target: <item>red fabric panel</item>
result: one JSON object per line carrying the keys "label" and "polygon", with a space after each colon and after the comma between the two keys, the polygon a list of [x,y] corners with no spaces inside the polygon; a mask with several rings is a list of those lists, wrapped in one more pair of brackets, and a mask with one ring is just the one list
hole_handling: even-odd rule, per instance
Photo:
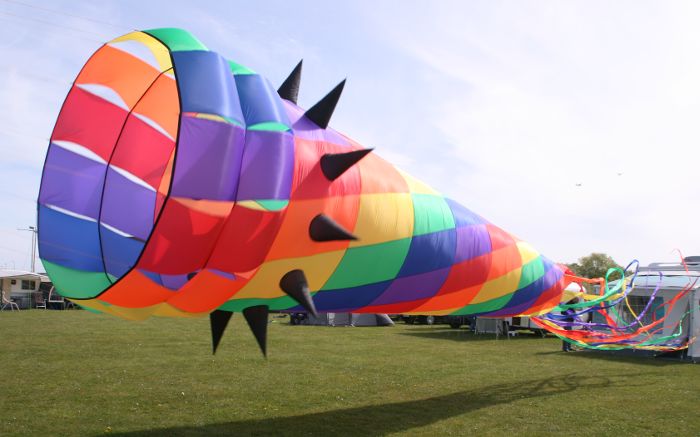
{"label": "red fabric panel", "polygon": [[138,265],[138,268],[164,274],[186,274],[201,269],[209,257],[215,245],[225,221],[225,216],[215,216],[188,208],[172,197],[166,203],[160,219],[151,237],[148,241]]}
{"label": "red fabric panel", "polygon": [[360,193],[360,176],[358,166],[353,166],[337,179],[332,182],[326,179],[321,170],[320,159],[325,153],[342,153],[352,151],[351,149],[324,142],[295,138],[295,167],[291,199],[318,199],[327,196],[335,196],[356,194]]}
{"label": "red fabric panel", "polygon": [[259,266],[265,258],[276,235],[283,217],[281,212],[255,210],[239,206],[234,206],[220,236],[215,249],[207,266],[219,270],[231,273],[249,271]]}
{"label": "red fabric panel", "polygon": [[352,312],[367,313],[375,313],[396,314],[412,312],[415,309],[420,307],[432,298],[423,298],[423,299],[407,302],[388,304],[367,306]]}
{"label": "red fabric panel", "polygon": [[132,114],[128,117],[117,146],[111,163],[133,174],[146,182],[155,189],[159,187],[163,174],[175,145],[174,142],[152,127]]}
{"label": "red fabric panel", "polygon": [[563,291],[566,285],[566,281],[564,275],[560,280],[547,290],[543,292],[537,300],[525,313],[536,313],[544,310],[553,308],[561,302]]}
{"label": "red fabric panel", "polygon": [[62,109],[52,136],[52,140],[71,141],[87,148],[108,161],[127,115],[126,111],[101,98],[87,92],[79,88],[73,87],[70,92]]}
{"label": "red fabric panel", "polygon": [[[442,295],[451,293],[485,283],[488,278],[491,267],[492,258],[491,252],[453,265],[447,278],[437,295]],[[467,305],[463,303],[461,306]]]}

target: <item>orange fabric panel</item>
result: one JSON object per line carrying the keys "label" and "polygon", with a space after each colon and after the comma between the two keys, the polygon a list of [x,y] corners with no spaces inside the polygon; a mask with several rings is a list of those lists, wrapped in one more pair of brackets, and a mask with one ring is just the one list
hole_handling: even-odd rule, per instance
{"label": "orange fabric panel", "polygon": [[163,74],[156,80],[143,97],[134,111],[148,118],[153,121],[169,134],[173,140],[177,137],[178,126],[180,109],[176,81],[171,77]]}
{"label": "orange fabric panel", "polygon": [[318,242],[311,240],[309,233],[309,226],[313,218],[317,215],[323,213],[352,233],[356,223],[359,206],[359,195],[354,195],[331,197],[320,200],[302,200],[292,201],[285,212],[284,219],[279,229],[279,233],[267,257],[267,260],[303,257],[320,253],[346,249],[351,241],[340,241]]}
{"label": "orange fabric panel", "polygon": [[370,153],[361,160],[356,166],[360,169],[362,193],[406,193],[410,192],[409,186],[404,178],[394,166],[374,153]]}
{"label": "orange fabric panel", "polygon": [[129,108],[133,108],[136,103],[151,84],[158,76],[160,72],[147,63],[121,50],[105,45],[97,51],[85,66],[76,80],[76,84],[97,84],[107,86],[120,95]]}
{"label": "orange fabric panel", "polygon": [[509,246],[516,244],[518,240],[510,234],[498,227],[494,225],[490,224],[486,224],[487,229],[490,237],[492,250],[497,250],[504,247]]}
{"label": "orange fabric panel", "polygon": [[233,280],[205,269],[201,271],[168,300],[168,303],[174,307],[183,311],[194,313],[207,311],[210,312],[224,303],[248,282],[241,278]]}
{"label": "orange fabric panel", "polygon": [[489,233],[491,234],[492,248],[491,256],[492,258],[489,274],[487,280],[491,280],[502,276],[512,271],[522,267],[521,252],[511,237],[509,243],[502,238],[505,234],[502,230],[501,233],[492,233],[494,229],[499,229],[492,226],[488,226]]}
{"label": "orange fabric panel", "polygon": [[460,289],[457,291],[435,296],[423,305],[413,310],[414,312],[427,311],[425,312],[445,311],[452,312],[469,304],[479,294],[483,284],[479,284]]}
{"label": "orange fabric panel", "polygon": [[164,287],[157,284],[141,273],[136,270],[132,270],[109,289],[99,296],[100,300],[110,303],[110,304],[128,308],[139,308],[154,305],[163,302],[173,295],[174,292]]}

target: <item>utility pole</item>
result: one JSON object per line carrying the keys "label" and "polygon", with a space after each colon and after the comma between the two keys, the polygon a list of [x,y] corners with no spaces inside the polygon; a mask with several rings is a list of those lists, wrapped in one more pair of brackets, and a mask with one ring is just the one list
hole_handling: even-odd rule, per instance
{"label": "utility pole", "polygon": [[18,230],[24,231],[28,231],[32,232],[31,253],[31,272],[35,274],[35,268],[36,248],[36,244],[38,231],[37,227],[33,226],[29,226],[28,228],[18,228]]}

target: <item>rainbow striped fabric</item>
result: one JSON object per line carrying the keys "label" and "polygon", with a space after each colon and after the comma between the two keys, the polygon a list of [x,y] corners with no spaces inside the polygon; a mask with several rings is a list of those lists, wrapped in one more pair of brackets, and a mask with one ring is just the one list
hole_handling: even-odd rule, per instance
{"label": "rainbow striped fabric", "polygon": [[[400,170],[347,137],[324,125],[317,114],[297,107],[295,94],[282,97],[265,78],[206,49],[196,38],[181,29],[159,29],[127,34],[102,46],[83,67],[66,99],[50,141],[39,197],[39,239],[41,260],[60,293],[91,309],[133,319],[155,316],[204,316],[217,309],[234,312],[262,304],[273,310],[300,310],[299,303],[281,289],[280,280],[289,272],[300,270],[305,276],[317,310],[323,312],[514,315],[543,313],[559,304],[565,283],[564,271],[530,246]],[[333,178],[320,163],[355,151],[357,161]],[[313,237],[315,225],[347,233],[348,238]]]}

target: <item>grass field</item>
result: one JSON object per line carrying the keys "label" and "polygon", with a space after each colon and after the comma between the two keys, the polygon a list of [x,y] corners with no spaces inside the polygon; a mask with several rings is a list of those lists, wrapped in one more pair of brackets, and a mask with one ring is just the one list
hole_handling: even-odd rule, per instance
{"label": "grass field", "polygon": [[0,435],[96,435],[106,433],[121,435],[307,435],[334,436],[519,434],[634,435],[699,435],[700,427],[700,366],[645,358],[617,358],[585,352],[562,353],[557,338],[520,337],[507,340],[439,327],[397,325],[392,328],[340,328],[291,326],[281,319],[270,325],[267,360],[263,359],[242,317],[235,315],[216,356],[211,356],[208,320],[156,319],[135,323],[81,311],[50,311],[0,312],[2,383],[0,387]]}

